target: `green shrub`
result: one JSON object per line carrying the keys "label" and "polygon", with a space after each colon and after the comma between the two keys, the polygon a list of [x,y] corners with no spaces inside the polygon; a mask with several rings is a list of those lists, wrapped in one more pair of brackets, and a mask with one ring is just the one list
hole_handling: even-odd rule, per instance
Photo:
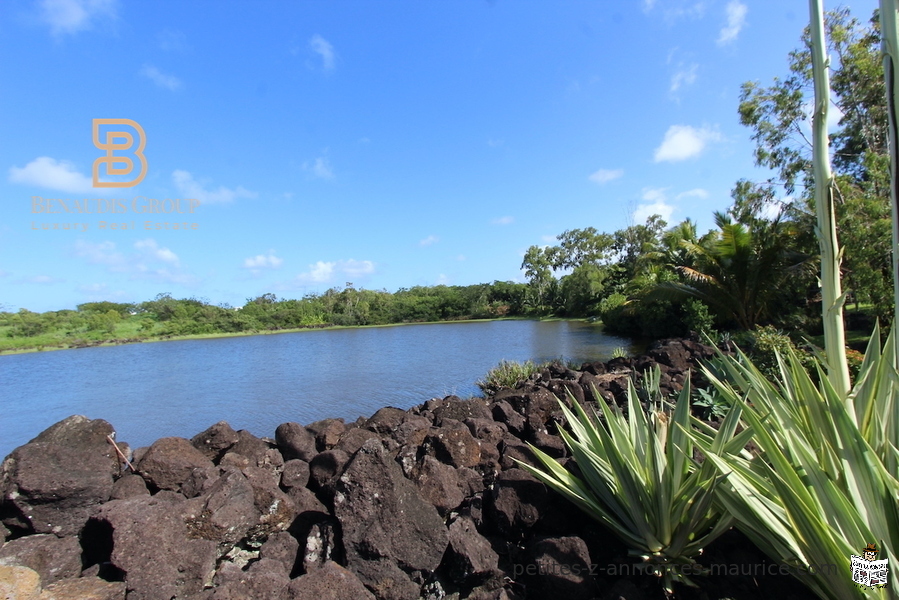
{"label": "green shrub", "polygon": [[[688,378],[673,411],[668,408],[658,389],[660,374],[658,367],[644,376],[644,389],[649,396],[650,414],[645,414],[631,380],[628,391],[628,416],[614,403],[608,409],[600,402],[603,419],[596,412],[591,418],[582,406],[569,396],[574,412],[559,402],[572,433],[559,429],[581,475],[577,476],[536,447],[530,447],[543,466],[543,470],[516,460],[519,466],[568,499],[592,517],[605,525],[628,546],[630,555],[640,557],[647,571],[663,578],[666,591],[671,595],[673,581],[692,584],[686,574],[700,571],[695,561],[704,547],[730,528],[732,519],[713,503],[713,492],[723,479],[711,464],[698,465],[693,459],[692,444],[688,436],[691,419],[689,406],[690,386]],[[720,428],[732,434],[737,421],[727,418]]]}
{"label": "green shrub", "polygon": [[758,369],[770,379],[779,377],[780,373],[777,356],[786,356],[789,352],[793,351],[808,370],[813,364],[813,358],[811,354],[797,347],[789,337],[772,326],[758,326],[754,332],[742,332],[732,337],[734,343],[747,354],[749,358]]}
{"label": "green shrub", "polygon": [[703,334],[713,335],[715,331],[715,320],[709,308],[702,302],[696,299],[689,299],[684,302],[682,306],[684,314],[683,323],[691,331]]}
{"label": "green shrub", "polygon": [[699,422],[691,437],[706,457],[704,465],[713,464],[726,479],[715,495],[736,520],[737,528],[773,559],[786,566],[819,597],[826,600],[885,600],[894,596],[889,589],[860,587],[853,582],[849,558],[869,543],[876,543],[884,557],[890,557],[888,583],[894,585],[899,577],[899,562],[893,560],[899,551],[899,482],[896,475],[899,461],[899,376],[894,335],[881,347],[876,329],[848,401],[828,383],[818,363],[814,361],[818,384],[791,348],[784,356],[784,372],[772,381],[745,356],[719,356],[719,365],[725,372],[721,377],[704,368],[704,375],[732,405],[726,421],[739,418],[744,429],[737,437],[750,435],[759,450],[754,457],[737,451],[730,437],[735,432],[722,426],[719,432]]}
{"label": "green shrub", "polygon": [[488,372],[484,379],[477,381],[476,384],[487,396],[491,396],[502,387],[514,388],[521,382],[526,380],[535,373],[545,368],[546,364],[537,364],[530,360],[521,363],[513,361],[509,361],[503,360],[495,367]]}

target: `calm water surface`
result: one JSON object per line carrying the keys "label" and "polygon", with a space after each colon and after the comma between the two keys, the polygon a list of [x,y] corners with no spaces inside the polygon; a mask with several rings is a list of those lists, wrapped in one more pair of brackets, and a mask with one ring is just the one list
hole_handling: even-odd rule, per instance
{"label": "calm water surface", "polygon": [[405,409],[433,398],[453,394],[466,398],[481,393],[474,383],[502,359],[542,361],[562,357],[578,361],[607,360],[617,346],[633,351],[630,340],[604,335],[600,326],[582,322],[497,321],[493,322],[450,323],[377,328],[307,331],[276,335],[176,341],[0,356],[0,458],[50,425],[75,413],[107,420],[117,429],[117,439],[138,448],[166,436],[191,437],[221,419],[258,436],[273,436],[276,425],[288,421],[307,423],[330,417],[342,417],[350,421],[389,405]]}

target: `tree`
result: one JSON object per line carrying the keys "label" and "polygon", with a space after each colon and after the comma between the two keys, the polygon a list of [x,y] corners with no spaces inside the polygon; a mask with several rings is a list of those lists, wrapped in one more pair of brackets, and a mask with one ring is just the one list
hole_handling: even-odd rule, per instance
{"label": "tree", "polygon": [[520,268],[525,270],[525,275],[528,280],[528,289],[525,302],[535,311],[542,312],[550,303],[551,297],[557,283],[553,275],[553,257],[546,247],[530,246],[526,252]]}
{"label": "tree", "polygon": [[[879,18],[876,14],[865,27],[846,10],[829,11],[824,19],[822,37],[826,36],[827,50],[833,61],[829,68],[833,92],[830,103],[843,115],[831,137],[832,168],[836,184],[833,190],[833,203],[844,259],[841,269],[847,291],[855,298],[875,303],[875,314],[892,319],[894,302],[891,294],[884,294],[882,290],[892,287],[892,268],[884,269],[884,262],[890,263],[892,245],[882,234],[892,226],[888,217],[889,197],[888,121],[883,70],[881,63]],[[757,164],[772,169],[777,175],[761,185],[745,181],[738,182],[734,195],[743,199],[745,208],[779,202],[783,208],[783,219],[793,221],[797,227],[797,249],[812,253],[818,246],[818,210],[826,198],[816,200],[812,159],[813,145],[809,117],[817,105],[809,93],[813,88],[813,63],[810,49],[812,29],[808,28],[803,35],[803,47],[790,53],[788,76],[765,88],[755,81],[743,84],[739,110],[742,123],[752,129]]]}
{"label": "tree", "polygon": [[598,233],[596,229],[592,227],[581,229],[567,230],[555,238],[561,243],[549,249],[548,254],[554,270],[575,269],[581,265],[590,264],[598,265],[607,263],[612,258],[615,241],[614,236],[604,233]]}
{"label": "tree", "polygon": [[682,300],[693,298],[700,300],[717,313],[720,319],[735,322],[741,329],[750,330],[772,316],[776,307],[782,305],[782,292],[791,279],[807,265],[811,257],[792,250],[788,225],[777,221],[751,229],[744,224],[730,222],[727,215],[719,214],[715,218],[720,231],[697,242],[682,240],[680,244],[690,257],[684,264],[676,267],[676,271],[683,277],[683,281],[660,281],[647,296],[647,300],[669,299]]}

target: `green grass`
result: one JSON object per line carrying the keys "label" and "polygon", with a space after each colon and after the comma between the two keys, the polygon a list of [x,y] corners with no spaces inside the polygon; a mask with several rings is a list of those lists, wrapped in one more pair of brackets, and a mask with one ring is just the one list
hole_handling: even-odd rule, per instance
{"label": "green grass", "polygon": [[137,339],[143,342],[153,342],[195,339],[207,339],[306,332],[327,329],[354,329],[442,323],[459,323],[516,320],[529,320],[520,316],[476,319],[380,324],[376,325],[310,327],[274,330],[252,330],[237,332],[221,332],[171,336],[161,335],[156,331],[141,330],[145,317],[133,316],[116,324],[113,334],[81,331],[68,334],[60,330],[34,337],[8,337],[9,326],[0,326],[0,354],[24,353],[75,348],[86,342],[92,345],[120,345]]}
{"label": "green grass", "polygon": [[[871,332],[866,330],[846,330],[845,334],[846,338],[846,345],[854,347],[861,345],[862,347],[866,346],[871,336]],[[824,335],[810,336],[805,336],[810,342],[816,346],[823,348],[824,346]]]}
{"label": "green grass", "polygon": [[548,363],[538,364],[530,360],[521,362],[503,360],[495,367],[488,372],[484,379],[477,381],[476,385],[488,396],[495,394],[502,387],[514,388],[521,382],[527,380],[530,376],[546,367]]}

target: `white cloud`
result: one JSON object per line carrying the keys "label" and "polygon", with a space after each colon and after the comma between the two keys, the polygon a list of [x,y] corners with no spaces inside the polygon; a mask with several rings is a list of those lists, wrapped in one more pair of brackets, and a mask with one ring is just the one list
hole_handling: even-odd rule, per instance
{"label": "white cloud", "polygon": [[50,157],[39,157],[32,161],[22,168],[14,167],[9,168],[9,182],[30,185],[71,193],[77,193],[100,192],[93,187],[91,178],[80,173],[71,162],[63,160],[58,161]]}
{"label": "white cloud", "polygon": [[487,145],[490,147],[499,147],[503,145],[504,144],[504,140],[500,139],[489,138],[487,141]]}
{"label": "white cloud", "polygon": [[465,255],[461,254],[459,254],[456,258],[456,260],[460,261],[464,261],[467,259]]}
{"label": "white cloud", "polygon": [[75,242],[75,256],[84,259],[90,264],[104,266],[109,272],[127,275],[131,279],[138,279],[169,283],[190,284],[195,282],[196,278],[181,269],[179,257],[170,249],[159,245],[153,238],[147,238],[135,242],[132,247],[134,251],[127,254],[118,250],[115,242],[92,242],[81,240]]}
{"label": "white cloud", "polygon": [[308,162],[304,162],[302,166],[303,170],[312,174],[316,178],[329,180],[334,178],[334,172],[327,157],[317,157],[312,163]]}
{"label": "white cloud", "polygon": [[248,269],[255,270],[267,268],[279,268],[283,263],[283,259],[275,256],[273,251],[270,251],[268,255],[264,255],[262,254],[247,258],[244,260],[243,267]]}
{"label": "white cloud", "polygon": [[702,199],[706,199],[709,195],[707,191],[701,188],[695,188],[684,192],[679,193],[675,198],[677,200],[690,197],[696,197]]}
{"label": "white cloud", "polygon": [[600,169],[588,177],[588,179],[599,184],[603,184],[622,177],[624,173],[623,169]]}
{"label": "white cloud", "polygon": [[306,280],[315,283],[322,283],[331,279],[334,269],[336,263],[332,262],[327,262],[319,261],[313,265],[310,265],[310,269],[307,273],[303,273],[297,276],[297,280]]}
{"label": "white cloud", "polygon": [[430,234],[427,238],[420,240],[419,244],[422,246],[428,246],[433,244],[439,241],[439,237]]}
{"label": "white cloud", "polygon": [[316,34],[309,41],[309,46],[312,51],[320,56],[322,60],[322,67],[325,71],[329,71],[333,69],[335,65],[336,55],[332,45],[320,35]]}
{"label": "white cloud", "polygon": [[736,40],[745,23],[748,7],[737,0],[731,0],[726,7],[727,23],[720,31],[717,43],[719,45],[724,45],[732,42]]}
{"label": "white cloud", "polygon": [[696,81],[697,75],[698,65],[694,63],[686,67],[680,64],[678,69],[672,77],[671,81],[670,90],[672,94],[677,92],[681,87],[691,85]]}
{"label": "white cloud", "polygon": [[74,34],[83,30],[89,29],[96,18],[107,17],[115,17],[118,6],[117,0],[41,0],[39,4],[40,10],[40,18],[50,26],[52,34],[56,36],[63,34]]}
{"label": "white cloud", "polygon": [[505,216],[498,218],[491,221],[492,224],[501,225],[506,225],[510,224],[514,222],[514,217],[510,216]]}
{"label": "white cloud", "polygon": [[89,263],[107,266],[112,271],[119,271],[124,270],[126,262],[125,256],[116,250],[116,246],[114,242],[109,241],[97,243],[85,241],[80,239],[75,242],[75,256],[86,259]]}
{"label": "white cloud", "polygon": [[670,222],[675,207],[667,203],[667,188],[644,188],[642,195],[642,199],[646,202],[637,206],[633,214],[634,223],[639,224],[645,223],[648,218],[653,215],[660,215],[665,222]]}
{"label": "white cloud", "polygon": [[373,261],[349,259],[330,262],[320,261],[309,265],[309,270],[296,276],[296,282],[303,285],[336,283],[339,278],[355,278],[367,276],[374,272],[375,268]]}
{"label": "white cloud", "polygon": [[661,144],[654,152],[654,162],[677,162],[697,156],[703,151],[708,142],[721,141],[721,135],[716,130],[706,127],[698,129],[690,126],[682,125],[672,125],[667,131]]}
{"label": "white cloud", "polygon": [[239,198],[256,198],[258,194],[239,186],[232,190],[221,185],[217,190],[208,190],[188,172],[183,170],[175,170],[172,174],[172,180],[182,197],[188,199],[197,199],[203,204],[230,203]]}
{"label": "white cloud", "polygon": [[445,275],[446,274],[441,273],[438,277],[435,282],[435,285],[449,285],[450,283],[450,278]]}
{"label": "white cloud", "polygon": [[163,73],[157,67],[150,65],[144,65],[140,72],[141,75],[149,79],[158,86],[169,90],[174,91],[181,87],[181,82],[177,77]]}
{"label": "white cloud", "polygon": [[705,14],[707,2],[706,0],[695,1],[687,0],[666,0],[662,4],[655,0],[644,0],[643,5],[643,13],[649,13],[658,8],[660,13],[669,25],[674,24],[676,21],[687,18],[695,20],[703,18]]}
{"label": "white cloud", "polygon": [[149,239],[139,240],[134,244],[134,248],[143,254],[146,258],[176,265],[180,262],[177,255],[168,248],[160,247],[155,240],[148,238]]}
{"label": "white cloud", "polygon": [[343,273],[350,276],[363,276],[368,275],[374,272],[374,263],[368,260],[360,261],[351,259],[344,261],[338,261],[337,266],[338,270]]}

